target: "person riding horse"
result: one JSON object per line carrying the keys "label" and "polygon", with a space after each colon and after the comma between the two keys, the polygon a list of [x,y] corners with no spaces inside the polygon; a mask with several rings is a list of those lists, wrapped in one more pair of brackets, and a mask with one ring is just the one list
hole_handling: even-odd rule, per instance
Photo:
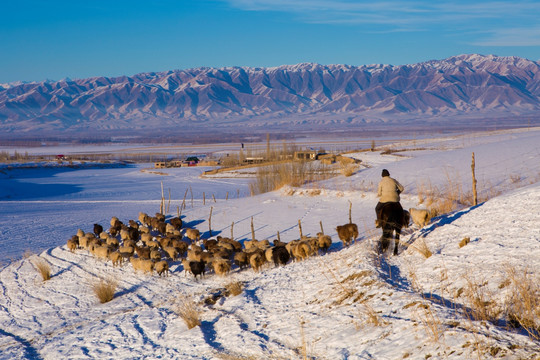
{"label": "person riding horse", "polygon": [[378,185],[378,191],[377,195],[380,199],[376,206],[376,218],[375,223],[377,228],[381,227],[381,211],[384,206],[388,203],[396,203],[400,205],[400,193],[404,191],[404,187],[396,180],[390,177],[389,171],[387,169],[383,169],[381,174],[382,178]]}

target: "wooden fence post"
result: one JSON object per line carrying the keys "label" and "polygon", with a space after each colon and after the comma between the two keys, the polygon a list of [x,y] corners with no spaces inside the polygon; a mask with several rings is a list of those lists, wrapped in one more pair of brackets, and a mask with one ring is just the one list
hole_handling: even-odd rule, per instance
{"label": "wooden fence post", "polygon": [[471,166],[472,172],[472,181],[473,201],[473,206],[475,206],[478,204],[477,193],[477,189],[476,187],[477,181],[475,177],[475,155],[473,151],[472,156],[472,162]]}

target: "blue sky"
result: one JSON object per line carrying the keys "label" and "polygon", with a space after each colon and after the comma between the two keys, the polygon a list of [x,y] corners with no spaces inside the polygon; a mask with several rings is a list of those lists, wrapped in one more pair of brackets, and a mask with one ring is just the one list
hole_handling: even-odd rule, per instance
{"label": "blue sky", "polygon": [[0,82],[55,80],[67,77],[74,78],[131,75],[141,72],[160,71],[208,66],[212,67],[239,66],[265,67],[306,62],[358,65],[381,63],[397,65],[409,64],[467,53],[493,54],[503,56],[513,55],[540,61],[540,0],[477,1],[469,0],[448,1],[368,0],[176,0],[96,0],[92,1],[72,0],[0,0]]}

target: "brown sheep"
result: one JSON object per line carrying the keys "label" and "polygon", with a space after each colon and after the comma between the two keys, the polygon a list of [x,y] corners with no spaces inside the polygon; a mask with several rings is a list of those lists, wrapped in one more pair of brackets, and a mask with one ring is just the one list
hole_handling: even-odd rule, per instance
{"label": "brown sheep", "polygon": [[357,225],[353,223],[349,223],[341,226],[337,226],[336,228],[338,235],[344,246],[348,246],[353,242],[355,242],[358,237],[358,229]]}
{"label": "brown sheep", "polygon": [[191,241],[197,243],[200,239],[200,231],[197,229],[193,229],[189,228],[185,230],[185,236],[189,238]]}
{"label": "brown sheep", "polygon": [[151,249],[147,247],[143,247],[135,246],[135,250],[139,258],[144,259],[150,259],[150,255]]}
{"label": "brown sheep", "polygon": [[235,253],[234,258],[234,263],[241,269],[248,266],[249,262],[248,254],[242,251]]}
{"label": "brown sheep", "polygon": [[159,250],[153,249],[152,249],[150,253],[150,259],[156,261],[162,260],[161,259],[161,252]]}
{"label": "brown sheep", "polygon": [[113,267],[117,267],[115,266],[120,265],[123,263],[123,257],[121,253],[117,251],[113,252],[112,251],[109,255],[109,259],[112,261]]}
{"label": "brown sheep", "polygon": [[67,240],[67,248],[72,252],[74,252],[79,246],[79,237],[76,235],[73,236]]}
{"label": "brown sheep", "polygon": [[231,264],[229,260],[219,258],[215,258],[212,260],[212,264],[214,271],[217,275],[224,276],[230,272],[231,268]]}
{"label": "brown sheep", "polygon": [[328,235],[324,235],[323,233],[319,232],[318,234],[317,232],[318,240],[318,248],[324,252],[322,253],[326,253],[331,245],[332,244],[332,240],[330,236]]}
{"label": "brown sheep", "polygon": [[169,246],[162,248],[173,261],[177,259],[179,255],[178,252],[178,251],[175,247]]}
{"label": "brown sheep", "polygon": [[255,272],[258,272],[264,263],[263,257],[260,253],[256,252],[249,257],[249,261],[251,266]]}

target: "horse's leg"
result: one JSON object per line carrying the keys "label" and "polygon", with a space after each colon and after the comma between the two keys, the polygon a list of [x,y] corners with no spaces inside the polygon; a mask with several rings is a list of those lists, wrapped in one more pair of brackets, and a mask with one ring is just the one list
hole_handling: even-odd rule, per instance
{"label": "horse's leg", "polygon": [[384,227],[383,229],[383,233],[380,240],[380,248],[379,252],[382,253],[386,252],[389,246],[390,239],[392,235],[388,228]]}
{"label": "horse's leg", "polygon": [[400,239],[400,235],[401,229],[402,228],[396,227],[395,232],[394,243],[395,241],[394,251],[393,255],[396,256],[398,255],[398,247]]}

